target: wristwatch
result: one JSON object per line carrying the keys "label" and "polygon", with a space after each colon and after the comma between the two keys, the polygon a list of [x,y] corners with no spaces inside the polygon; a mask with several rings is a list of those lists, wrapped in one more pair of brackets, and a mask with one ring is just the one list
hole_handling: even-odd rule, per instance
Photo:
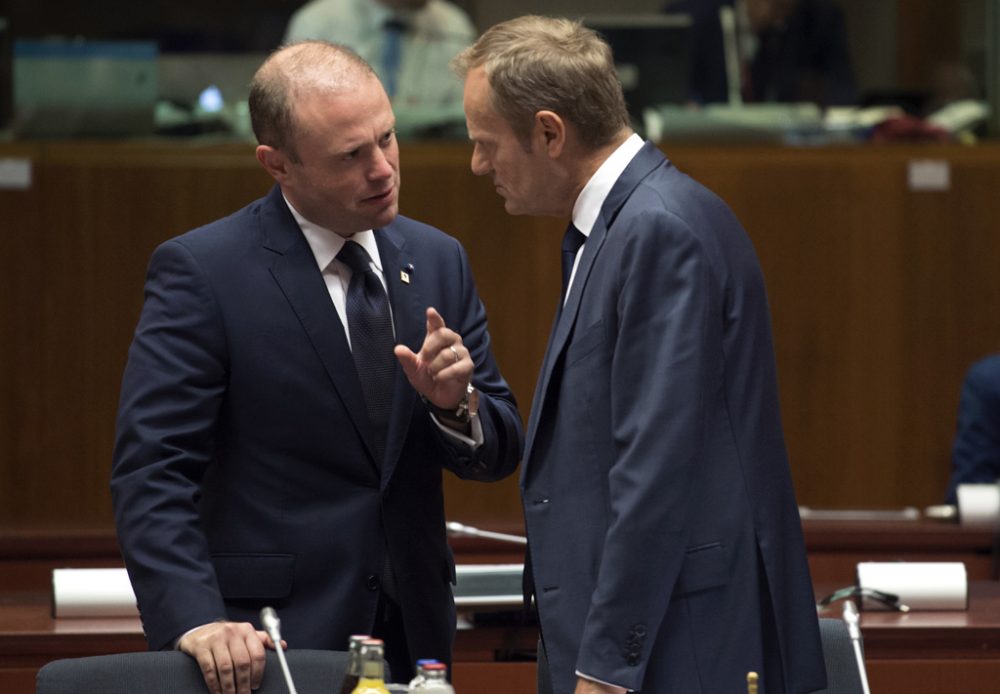
{"label": "wristwatch", "polygon": [[472,417],[478,415],[479,393],[470,381],[467,385],[466,392],[453,413],[454,418],[464,424],[469,423]]}
{"label": "wristwatch", "polygon": [[453,410],[439,407],[425,399],[427,406],[435,415],[464,425],[470,423],[471,419],[478,414],[479,394],[477,390],[470,381],[467,385],[466,391],[462,398]]}

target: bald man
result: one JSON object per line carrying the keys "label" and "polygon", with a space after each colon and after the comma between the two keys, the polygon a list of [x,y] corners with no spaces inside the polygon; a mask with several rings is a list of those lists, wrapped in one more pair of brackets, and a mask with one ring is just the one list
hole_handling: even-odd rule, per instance
{"label": "bald man", "polygon": [[291,647],[344,650],[353,632],[383,637],[393,676],[408,680],[417,656],[449,661],[455,628],[453,559],[446,542],[441,469],[475,480],[498,480],[516,468],[523,436],[513,397],[491,354],[486,318],[462,246],[443,232],[398,215],[399,156],[390,101],[372,69],[353,52],[333,44],[313,40],[288,46],[270,57],[254,77],[249,100],[259,162],[277,183],[268,195],[234,214],[166,242],[155,250],[148,270],[144,304],[123,379],[111,484],[119,538],[151,649],[178,648],[197,659],[210,691],[247,693],[261,683],[265,647],[273,646],[257,621],[262,606],[274,606],[281,616],[283,636]]}

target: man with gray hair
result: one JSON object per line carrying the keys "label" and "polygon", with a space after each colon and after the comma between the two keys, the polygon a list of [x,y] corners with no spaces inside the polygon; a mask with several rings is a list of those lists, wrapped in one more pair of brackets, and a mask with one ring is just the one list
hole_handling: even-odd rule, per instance
{"label": "man with gray hair", "polygon": [[558,694],[639,691],[647,694],[743,692],[748,671],[758,672],[766,694],[811,692],[826,686],[812,587],[780,421],[773,349],[763,277],[750,239],[722,200],[677,170],[655,146],[632,133],[609,46],[590,30],[570,20],[524,16],[493,27],[452,63],[465,81],[464,101],[474,174],[490,176],[509,213],[570,217],[563,245],[563,290],[531,409],[521,473],[521,486],[529,545],[525,571],[526,600],[534,595],[540,620],[539,690]]}
{"label": "man with gray hair", "polygon": [[418,656],[450,661],[455,628],[454,563],[446,538],[441,470],[474,480],[497,480],[515,469],[523,442],[515,401],[492,356],[486,318],[464,250],[453,237],[398,214],[399,154],[388,97],[370,67],[349,49],[315,40],[283,48],[267,59],[252,81],[250,104],[258,162],[277,182],[268,195],[230,216],[161,244],[149,264],[145,301],[123,378],[111,485],[120,545],[138,602],[150,648],[178,648],[197,659],[210,691],[247,694],[261,683],[267,637],[258,623],[261,607],[272,606],[280,613],[284,637],[296,648],[344,650],[351,634],[367,633],[384,639],[392,676],[406,682]]}

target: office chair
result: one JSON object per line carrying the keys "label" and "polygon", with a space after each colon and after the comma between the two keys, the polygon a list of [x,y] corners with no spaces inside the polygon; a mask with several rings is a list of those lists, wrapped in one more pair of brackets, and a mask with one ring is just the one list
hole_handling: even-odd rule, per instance
{"label": "office chair", "polygon": [[862,681],[847,624],[842,619],[820,618],[819,623],[828,683],[828,687],[817,694],[864,694]]}
{"label": "office chair", "polygon": [[[155,651],[117,654],[57,660],[43,666],[36,677],[36,694],[194,694],[207,692],[199,667],[192,657],[177,651]],[[314,650],[287,650],[286,659],[298,694],[328,694],[339,690],[349,662],[349,655],[345,652]],[[276,653],[268,650],[264,676],[258,694],[285,694],[287,689]]]}

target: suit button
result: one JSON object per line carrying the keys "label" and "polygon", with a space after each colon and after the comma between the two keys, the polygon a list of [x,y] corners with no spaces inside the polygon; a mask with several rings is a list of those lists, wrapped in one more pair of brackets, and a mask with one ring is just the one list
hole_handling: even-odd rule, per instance
{"label": "suit button", "polygon": [[369,575],[366,582],[367,589],[374,592],[378,590],[380,586],[380,578],[376,575]]}

